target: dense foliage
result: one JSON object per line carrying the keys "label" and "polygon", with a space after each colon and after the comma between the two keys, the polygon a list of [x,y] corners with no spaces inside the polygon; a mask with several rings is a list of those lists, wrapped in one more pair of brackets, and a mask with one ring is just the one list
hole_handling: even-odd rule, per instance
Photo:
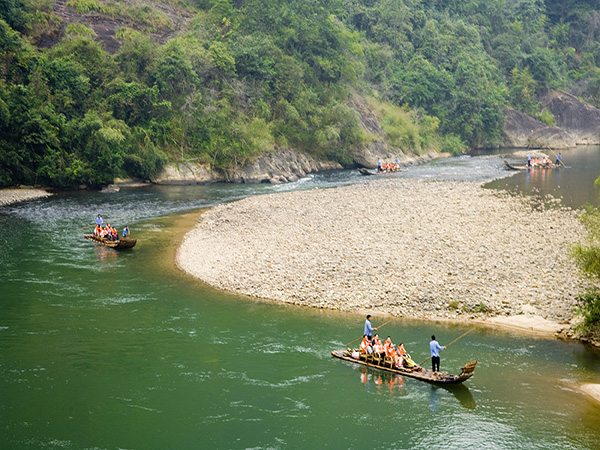
{"label": "dense foliage", "polygon": [[[578,265],[587,276],[589,276],[596,286],[600,286],[600,208],[596,207],[588,206],[581,219],[588,233],[588,244],[579,243],[573,249],[572,253]],[[600,289],[597,287],[592,287],[579,296],[580,306],[579,312],[582,314],[583,322],[579,331],[584,335],[592,335],[600,336]],[[596,187],[600,189],[600,177],[595,182]]]}
{"label": "dense foliage", "polygon": [[[195,159],[227,173],[269,149],[290,147],[348,164],[353,150],[364,148],[374,137],[362,127],[356,104],[362,102],[378,114],[390,142],[408,153],[434,149],[459,153],[468,147],[496,145],[500,138],[505,104],[552,124],[552,116],[539,109],[539,96],[555,88],[567,89],[598,107],[600,99],[600,0],[290,0],[154,0],[145,4],[104,0],[67,0],[66,9],[77,12],[80,18],[90,14],[103,15],[126,23],[114,35],[121,45],[116,53],[107,53],[93,29],[76,20],[64,24],[53,9],[53,0],[4,0],[0,4],[0,186],[16,183],[68,186],[105,184],[122,174],[151,180],[168,160]],[[176,26],[176,16],[186,18]]]}

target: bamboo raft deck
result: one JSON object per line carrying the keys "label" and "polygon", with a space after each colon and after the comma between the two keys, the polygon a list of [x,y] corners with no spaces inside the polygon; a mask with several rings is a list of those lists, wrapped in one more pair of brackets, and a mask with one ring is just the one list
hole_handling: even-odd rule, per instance
{"label": "bamboo raft deck", "polygon": [[507,168],[511,170],[515,170],[519,171],[520,170],[541,169],[559,169],[561,165],[551,164],[539,165],[535,166],[519,165],[514,165],[509,163],[508,161],[504,160],[504,162]]}
{"label": "bamboo raft deck", "polygon": [[137,239],[123,238],[116,241],[108,240],[104,238],[97,236],[93,234],[84,234],[83,236],[84,238],[102,245],[118,250],[133,248],[137,244]]}
{"label": "bamboo raft deck", "polygon": [[402,169],[402,168],[394,170],[381,171],[381,172],[377,171],[373,172],[365,168],[358,168],[357,170],[363,175],[368,176],[377,175],[388,174],[392,173],[405,172],[409,170],[407,169]]}
{"label": "bamboo raft deck", "polygon": [[476,360],[468,363],[463,366],[460,375],[455,375],[432,371],[419,366],[414,369],[397,368],[393,366],[393,362],[387,358],[383,359],[370,355],[361,354],[358,360],[352,357],[350,351],[346,350],[333,350],[332,356],[348,361],[359,364],[408,377],[435,384],[461,384],[472,376],[477,364]]}

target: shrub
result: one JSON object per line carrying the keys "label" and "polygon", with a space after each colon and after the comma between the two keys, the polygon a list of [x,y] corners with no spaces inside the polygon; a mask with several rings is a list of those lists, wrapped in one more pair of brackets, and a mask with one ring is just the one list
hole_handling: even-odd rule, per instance
{"label": "shrub", "polygon": [[580,303],[580,307],[576,310],[582,316],[583,320],[582,324],[578,326],[578,331],[585,335],[597,332],[600,332],[600,290],[593,288],[578,296],[577,298]]}
{"label": "shrub", "polygon": [[97,0],[70,0],[69,0],[66,5],[76,10],[78,13],[83,14],[91,12],[105,12],[104,5],[100,4]]}

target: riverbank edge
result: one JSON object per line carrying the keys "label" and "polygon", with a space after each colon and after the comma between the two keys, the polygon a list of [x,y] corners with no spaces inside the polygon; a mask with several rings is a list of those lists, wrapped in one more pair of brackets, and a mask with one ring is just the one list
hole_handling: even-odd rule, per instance
{"label": "riverbank edge", "polygon": [[591,397],[595,400],[600,403],[600,384],[588,383],[584,383],[578,386],[578,387],[580,391],[587,395]]}
{"label": "riverbank edge", "polygon": [[0,189],[0,207],[48,197],[54,195],[42,188],[20,187],[15,188],[4,188]]}
{"label": "riverbank edge", "polygon": [[[409,315],[395,315],[385,311],[380,311],[376,307],[368,310],[359,310],[351,312],[360,315],[372,314],[381,317],[415,320],[424,320],[430,322],[442,322],[459,325],[478,326],[526,335],[544,338],[552,338],[589,344],[600,348],[600,342],[594,341],[584,341],[572,332],[573,323],[564,323],[548,320],[538,315],[532,314],[525,314],[514,316],[498,316],[481,319],[452,319],[434,316],[430,317],[413,317]],[[202,285],[224,293],[254,301],[263,301],[277,304],[298,306],[317,309],[325,309],[342,312],[342,309],[328,308],[317,305],[305,305],[295,304],[276,299],[257,297],[214,286],[196,277],[182,266],[179,259],[179,252],[183,244],[185,236],[202,220],[202,216],[213,208],[203,208],[195,214],[187,214],[187,226],[182,223],[180,229],[188,229],[178,233],[176,240],[177,247],[169,255],[169,259],[172,257],[178,270]]]}

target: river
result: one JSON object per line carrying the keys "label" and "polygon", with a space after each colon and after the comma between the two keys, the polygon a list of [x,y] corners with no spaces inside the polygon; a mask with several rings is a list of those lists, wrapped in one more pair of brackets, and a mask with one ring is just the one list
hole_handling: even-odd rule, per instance
{"label": "river", "polygon": [[[456,374],[467,360],[480,360],[474,376],[462,386],[440,388],[416,380],[394,377],[332,358],[329,353],[360,336],[364,316],[284,305],[227,295],[200,284],[173,267],[174,250],[184,231],[192,227],[202,208],[256,194],[294,189],[324,188],[366,181],[354,171],[315,175],[287,185],[225,185],[123,189],[117,194],[75,192],[0,209],[0,449],[218,449],[379,448],[600,449],[600,404],[575,389],[582,382],[600,383],[600,351],[584,345],[480,327],[442,353],[442,369]],[[588,147],[562,152],[570,168],[543,176],[523,173],[491,182],[491,186],[532,195],[558,195],[572,207],[598,200],[592,182],[600,172],[600,148]],[[497,155],[443,159],[393,176],[489,180],[507,175]],[[443,345],[470,329],[468,325],[396,319],[380,331],[403,343],[418,363],[428,357],[429,336],[434,333]],[[125,217],[139,243],[132,251],[118,252],[84,241],[78,228],[90,223],[99,212],[107,219]],[[389,318],[373,317],[374,326]]]}

